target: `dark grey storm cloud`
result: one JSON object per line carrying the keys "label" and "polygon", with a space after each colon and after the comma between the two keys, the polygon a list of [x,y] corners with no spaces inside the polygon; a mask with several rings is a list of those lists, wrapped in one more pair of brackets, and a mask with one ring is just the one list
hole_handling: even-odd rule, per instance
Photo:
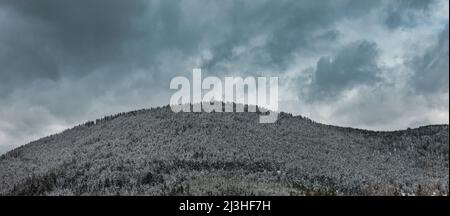
{"label": "dark grey storm cloud", "polygon": [[359,42],[355,42],[344,47],[333,57],[324,57],[320,58],[317,64],[312,83],[311,97],[314,99],[324,99],[336,96],[343,90],[354,87],[356,85],[369,85],[379,81],[378,74],[380,70],[377,64],[378,51],[375,43],[366,41],[361,41]]}
{"label": "dark grey storm cloud", "polygon": [[431,46],[424,54],[420,54],[412,59],[411,65],[414,71],[414,82],[416,91],[420,93],[432,93],[437,91],[444,92],[448,92],[449,88],[449,28],[448,23],[446,27],[439,35],[439,37],[435,44],[431,45]]}
{"label": "dark grey storm cloud", "polygon": [[248,43],[254,36],[267,34],[271,39],[259,50],[265,54],[256,59],[262,67],[283,67],[289,60],[291,54],[298,49],[313,51],[315,38],[310,33],[323,28],[332,28],[333,24],[342,18],[352,18],[367,13],[381,3],[376,1],[361,3],[361,1],[294,1],[258,2],[230,1],[210,3],[203,1],[190,2],[174,0],[170,1],[152,1],[138,0],[126,2],[120,0],[106,1],[69,1],[47,0],[39,1],[19,0],[17,1],[5,1],[1,4],[19,23],[12,19],[9,27],[14,29],[7,29],[4,41],[11,41],[4,45],[8,56],[2,59],[12,75],[7,81],[32,81],[37,78],[59,79],[62,74],[78,77],[85,75],[105,66],[110,68],[110,74],[121,73],[133,67],[147,68],[155,63],[158,54],[167,50],[175,50],[184,55],[194,55],[202,48],[211,48],[214,52],[214,58],[204,63],[204,67],[214,71],[220,71],[220,67],[215,67],[217,62],[238,58],[231,53],[235,45]]}
{"label": "dark grey storm cloud", "polygon": [[[2,67],[2,85],[11,88],[18,85],[28,85],[36,79],[46,79],[57,80],[66,75],[79,77],[91,72],[102,65],[114,64],[114,67],[118,67],[117,61],[122,64],[127,63],[132,56],[128,56],[123,49],[124,43],[132,38],[133,34],[137,34],[132,26],[132,19],[143,14],[145,7],[144,1],[133,1],[127,2],[114,0],[110,1],[65,1],[51,0],[37,1],[19,0],[17,1],[1,1],[0,6],[3,11],[3,29],[0,44],[3,51],[0,60]],[[13,90],[2,88],[3,91]]]}
{"label": "dark grey storm cloud", "polygon": [[[113,0],[2,0],[0,7],[0,151],[104,115],[168,103],[171,93],[168,87],[171,79],[177,75],[190,75],[192,68],[201,67],[208,74],[223,76],[231,74],[245,75],[280,75],[281,93],[285,102],[293,103],[294,108],[280,106],[282,110],[307,115],[319,121],[361,127],[385,129],[448,121],[448,115],[440,115],[449,108],[441,101],[448,92],[448,0],[423,0],[331,0],[315,1],[311,0],[249,1],[238,0],[224,1],[190,0],[135,0],[131,1]],[[369,117],[372,111],[365,98],[377,100],[386,117],[381,120]],[[407,109],[414,103],[420,103],[419,108],[404,115],[426,113],[418,119],[408,119],[398,110]],[[412,54],[413,44],[421,44],[425,47]],[[425,92],[427,92],[426,103],[418,95]],[[341,117],[328,118],[330,113]]]}
{"label": "dark grey storm cloud", "polygon": [[[230,31],[226,39],[215,47],[217,53],[212,60],[205,62],[204,68],[210,69],[212,71],[223,71],[228,69],[221,68],[220,64],[223,61],[235,61],[241,58],[257,54],[255,57],[259,67],[264,68],[270,68],[276,71],[284,70],[286,66],[292,59],[292,54],[300,51],[305,55],[317,51],[316,42],[325,39],[331,39],[326,42],[333,43],[333,39],[338,36],[338,32],[332,26],[343,19],[352,19],[367,13],[374,9],[381,2],[373,1],[367,1],[363,3],[362,1],[278,1],[269,3],[259,4],[248,6],[235,3],[230,11],[230,16],[229,20],[225,20],[226,26],[230,26]],[[266,35],[270,38],[264,46],[256,48],[246,53],[235,55],[232,50],[236,45],[248,43],[254,37],[260,35]],[[320,35],[314,35],[315,32],[324,29],[328,30]],[[249,73],[257,73],[252,66],[251,70],[243,68]]]}

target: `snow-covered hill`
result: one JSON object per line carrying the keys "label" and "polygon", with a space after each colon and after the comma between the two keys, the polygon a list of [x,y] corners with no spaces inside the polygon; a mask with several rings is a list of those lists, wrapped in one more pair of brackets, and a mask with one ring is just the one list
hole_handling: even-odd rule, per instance
{"label": "snow-covered hill", "polygon": [[391,132],[378,132],[324,125],[299,116],[281,113],[277,122],[273,124],[259,124],[258,113],[174,113],[167,106],[120,114],[84,124],[56,135],[50,136],[20,147],[1,156],[0,161],[0,194],[5,195],[198,195],[398,195],[414,194],[418,195],[449,194],[449,125],[438,125]]}

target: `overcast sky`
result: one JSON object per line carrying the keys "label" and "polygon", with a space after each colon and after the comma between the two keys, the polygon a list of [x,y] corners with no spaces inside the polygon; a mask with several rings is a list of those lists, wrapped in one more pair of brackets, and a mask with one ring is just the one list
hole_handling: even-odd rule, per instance
{"label": "overcast sky", "polygon": [[119,112],[168,104],[173,91],[169,89],[170,80],[177,75],[190,76],[192,68],[202,67],[205,76],[250,75],[279,76],[280,94],[280,110],[303,115],[323,123],[379,130],[390,130],[449,122],[449,0],[371,0],[271,1],[257,0],[251,1],[163,0],[159,1],[87,0],[0,0],[0,153],[26,143],[84,122]]}

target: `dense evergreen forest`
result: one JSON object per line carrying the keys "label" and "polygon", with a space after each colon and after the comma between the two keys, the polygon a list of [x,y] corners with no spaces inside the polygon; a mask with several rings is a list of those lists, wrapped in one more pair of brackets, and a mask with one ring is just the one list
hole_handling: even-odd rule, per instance
{"label": "dense evergreen forest", "polygon": [[320,124],[304,117],[281,113],[276,124],[259,124],[259,113],[173,113],[168,106],[117,114],[90,122],[22,146],[5,154],[0,157],[0,195],[7,195],[447,195],[449,191],[449,125],[434,125],[400,131],[378,132]]}

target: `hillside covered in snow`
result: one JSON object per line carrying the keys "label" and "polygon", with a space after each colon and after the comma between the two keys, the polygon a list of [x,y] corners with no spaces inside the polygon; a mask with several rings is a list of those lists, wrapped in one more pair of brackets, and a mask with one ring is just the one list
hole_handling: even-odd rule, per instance
{"label": "hillside covered in snow", "polygon": [[7,195],[446,195],[449,191],[449,125],[436,125],[391,132],[379,132],[325,125],[300,116],[280,113],[278,121],[272,124],[259,124],[259,113],[173,113],[169,106],[118,114],[84,124],[58,134],[44,138],[20,147],[0,156],[0,195]]}

